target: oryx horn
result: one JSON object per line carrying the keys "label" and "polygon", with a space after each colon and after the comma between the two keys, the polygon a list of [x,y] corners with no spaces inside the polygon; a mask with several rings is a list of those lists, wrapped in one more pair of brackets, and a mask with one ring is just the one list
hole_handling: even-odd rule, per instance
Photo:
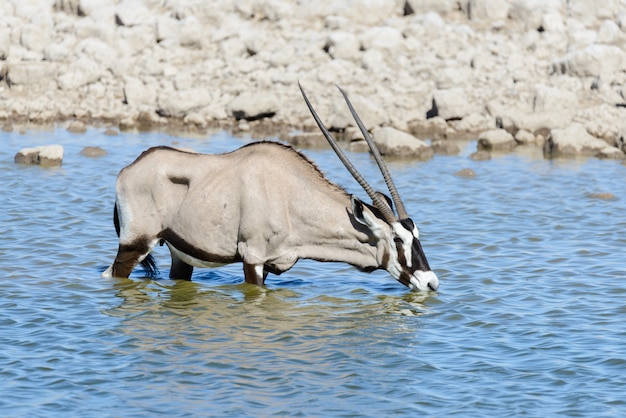
{"label": "oryx horn", "polygon": [[399,219],[405,219],[409,217],[407,212],[387,167],[380,153],[378,148],[372,139],[360,118],[351,103],[345,91],[341,87],[336,86],[342,94],[347,104],[350,111],[366,141],[379,168],[389,190],[398,214]]}
{"label": "oryx horn", "polygon": [[376,193],[345,155],[319,117],[309,100],[299,81],[298,83],[299,87],[306,103],[319,128],[335,152],[346,168],[366,192],[371,199],[374,205],[382,214],[388,223],[392,223],[398,221],[392,210],[380,195]]}

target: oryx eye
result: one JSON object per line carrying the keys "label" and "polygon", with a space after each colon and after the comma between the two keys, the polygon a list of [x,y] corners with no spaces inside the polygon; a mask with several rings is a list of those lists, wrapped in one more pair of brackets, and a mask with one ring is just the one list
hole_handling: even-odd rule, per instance
{"label": "oryx eye", "polygon": [[402,239],[398,237],[394,237],[394,242],[397,244],[401,244],[399,245],[403,244],[403,240]]}

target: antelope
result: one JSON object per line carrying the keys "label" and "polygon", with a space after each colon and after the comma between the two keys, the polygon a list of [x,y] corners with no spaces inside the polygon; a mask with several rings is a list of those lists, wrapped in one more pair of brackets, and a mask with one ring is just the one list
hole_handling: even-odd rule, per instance
{"label": "antelope", "polygon": [[363,202],[326,178],[312,161],[290,146],[266,141],[251,143],[231,152],[222,154],[201,154],[160,146],[147,149],[132,163],[121,170],[117,178],[114,223],[119,240],[118,252],[112,264],[102,273],[102,277],[128,277],[139,262],[149,275],[157,274],[155,262],[150,252],[158,244],[167,244],[171,254],[170,278],[190,280],[194,267],[211,267],[238,262],[242,262],[245,282],[262,286],[269,272],[278,275],[292,268],[299,259],[345,262],[365,272],[383,269],[402,284],[412,289],[436,291],[439,285],[437,276],[432,272],[420,242],[418,229],[408,214],[383,159],[344,91],[339,88],[378,165],[391,195],[391,199],[371,187],[344,154],[314,109],[300,84],[302,95],[319,128],[343,164],[371,199],[371,204]]}

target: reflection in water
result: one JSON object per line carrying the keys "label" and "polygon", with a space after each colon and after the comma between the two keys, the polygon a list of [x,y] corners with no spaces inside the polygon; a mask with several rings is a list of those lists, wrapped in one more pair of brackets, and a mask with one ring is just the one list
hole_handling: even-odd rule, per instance
{"label": "reflection in water", "polygon": [[[104,312],[122,319],[118,327],[111,331],[113,339],[123,342],[113,350],[119,357],[136,356],[141,351],[142,364],[160,364],[160,374],[179,381],[187,376],[194,381],[202,381],[205,394],[219,404],[213,408],[273,411],[278,414],[288,413],[296,398],[299,405],[331,411],[330,405],[321,399],[334,398],[335,409],[367,401],[357,394],[364,389],[368,393],[380,391],[379,409],[390,407],[384,399],[386,388],[395,378],[391,376],[379,378],[386,368],[396,369],[396,363],[407,356],[399,353],[412,351],[418,341],[420,323],[402,320],[402,315],[421,315],[426,309],[423,304],[427,296],[414,293],[373,297],[362,289],[351,298],[295,291],[289,288],[265,289],[250,284],[209,286],[202,282],[138,279],[119,279],[114,284],[119,305]],[[187,390],[192,394],[199,389],[194,385]]]}

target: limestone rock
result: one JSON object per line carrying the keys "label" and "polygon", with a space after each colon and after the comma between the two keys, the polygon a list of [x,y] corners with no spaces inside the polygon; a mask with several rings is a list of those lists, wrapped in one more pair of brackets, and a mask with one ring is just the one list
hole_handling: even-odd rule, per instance
{"label": "limestone rock", "polygon": [[368,28],[360,37],[361,45],[364,50],[375,49],[394,54],[402,54],[405,50],[404,39],[402,34],[397,29],[387,26],[377,26],[379,27]]}
{"label": "limestone rock", "polygon": [[508,151],[513,149],[517,144],[512,135],[504,129],[494,129],[482,133],[478,138],[478,150],[501,150]]}
{"label": "limestone rock", "polygon": [[480,110],[475,104],[471,103],[469,98],[464,88],[458,87],[457,88],[443,89],[435,91],[433,95],[433,105],[428,117],[440,116],[446,120],[457,119],[462,119],[467,116]]}
{"label": "limestone rock", "polygon": [[31,165],[52,166],[59,166],[62,164],[63,154],[63,147],[60,145],[49,145],[47,146],[42,146],[31,148],[25,148],[21,150],[16,154],[14,159],[16,163]]}
{"label": "limestone rock", "polygon": [[521,129],[516,132],[515,136],[515,140],[520,144],[524,145],[531,144],[535,143],[537,140],[536,136],[532,133],[524,129]]}
{"label": "limestone rock", "polygon": [[8,67],[7,76],[6,74],[7,82],[11,85],[30,85],[30,86],[43,84],[48,80],[55,78],[57,69],[56,65],[52,63],[44,61],[38,62],[22,62],[11,64]]}
{"label": "limestone rock", "polygon": [[590,135],[582,125],[575,123],[564,129],[553,129],[544,146],[544,154],[551,157],[558,156],[572,157],[579,156],[595,156],[609,146],[606,142]]}
{"label": "limestone rock", "polygon": [[115,14],[116,24],[123,26],[133,26],[150,23],[153,15],[144,4],[141,0],[122,0],[116,9]]}
{"label": "limestone rock", "polygon": [[[10,32],[8,28],[0,28],[0,60],[5,60],[8,58],[10,50]],[[1,20],[0,24],[2,24]]]}
{"label": "limestone rock", "polygon": [[[349,94],[349,98],[367,130],[370,131],[376,127],[388,124],[389,120],[389,116],[375,99],[371,99],[357,94]],[[347,107],[343,97],[340,95],[336,94],[332,96],[332,100],[330,112],[330,116],[327,121],[328,126],[340,130],[345,129],[351,126],[355,126],[354,120]]]}
{"label": "limestone rock", "polygon": [[410,158],[414,158],[422,160],[426,160],[432,158],[434,153],[432,149],[424,142],[405,132],[403,132],[391,127],[379,127],[372,131],[373,140],[379,149],[381,154],[395,157]]}
{"label": "limestone rock", "polygon": [[584,126],[588,133],[597,138],[603,139],[610,145],[615,145],[623,133],[626,128],[626,108],[613,106],[605,103],[598,106],[594,106],[577,112],[573,119],[575,123],[579,123]]}
{"label": "limestone rock", "polygon": [[422,14],[430,12],[435,12],[439,13],[444,14],[448,13],[454,10],[457,6],[457,0],[407,0],[405,7],[405,13],[412,14]]}
{"label": "limestone rock", "polygon": [[142,105],[149,105],[154,106],[157,98],[157,92],[150,86],[145,84],[141,79],[134,77],[126,77],[124,85],[124,99],[127,104],[136,107]]}
{"label": "limestone rock", "polygon": [[188,89],[190,90],[176,91],[165,91],[160,93],[158,97],[158,106],[157,113],[163,116],[174,117],[183,117],[190,112],[207,106],[211,103],[212,97],[209,93],[195,89]]}
{"label": "limestone rock", "polygon": [[561,58],[555,61],[552,65],[554,72],[558,73],[584,77],[589,76],[604,76],[626,69],[626,52],[617,46],[595,44],[579,50],[572,51]]}
{"label": "limestone rock", "polygon": [[85,56],[81,56],[71,67],[63,67],[58,76],[57,80],[59,87],[63,90],[74,90],[83,86],[98,81],[103,74],[103,68],[96,62]]}
{"label": "limestone rock", "polygon": [[327,39],[326,44],[324,48],[331,57],[335,59],[357,60],[360,54],[360,43],[356,36],[350,33],[339,31],[337,31],[330,34]]}
{"label": "limestone rock", "polygon": [[464,0],[459,2],[463,10],[467,15],[469,19],[477,21],[485,20],[490,21],[507,19],[509,8],[509,2],[506,0]]}
{"label": "limestone rock", "polygon": [[231,114],[238,120],[244,119],[250,121],[271,117],[272,117],[279,111],[279,104],[277,99],[275,96],[268,94],[262,94],[251,92],[245,92],[236,97],[234,100],[229,103],[228,108]]}

